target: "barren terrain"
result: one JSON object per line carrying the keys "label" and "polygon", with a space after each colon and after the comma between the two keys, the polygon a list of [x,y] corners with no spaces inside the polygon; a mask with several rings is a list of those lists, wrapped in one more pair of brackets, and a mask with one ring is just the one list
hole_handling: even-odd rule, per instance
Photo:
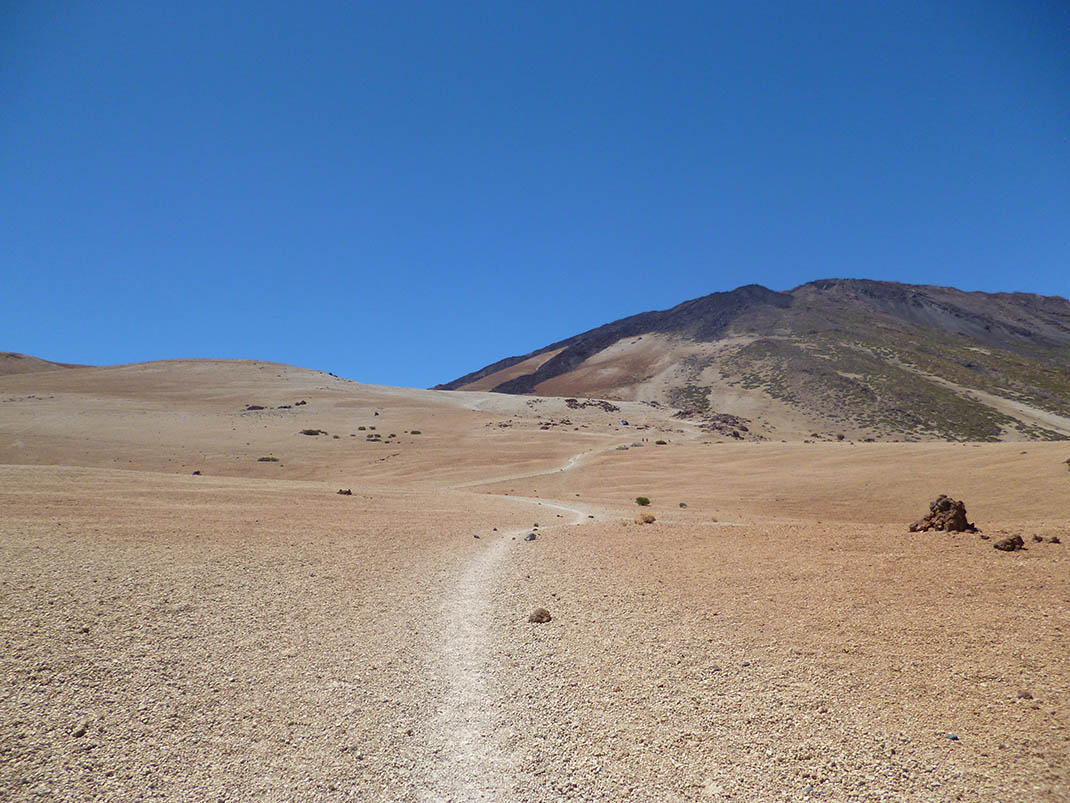
{"label": "barren terrain", "polygon": [[[562,399],[377,387],[268,362],[178,361],[106,368],[54,368],[0,376],[0,798],[9,800],[636,801],[1070,801],[1070,450],[1061,443],[971,443],[743,442],[718,436],[641,401],[572,407]],[[907,533],[939,492],[964,500],[981,534]],[[1020,534],[1027,549],[1006,553],[991,547],[1003,534]],[[552,613],[547,623],[527,622],[537,606]],[[657,516],[652,525],[634,523],[642,510]]]}

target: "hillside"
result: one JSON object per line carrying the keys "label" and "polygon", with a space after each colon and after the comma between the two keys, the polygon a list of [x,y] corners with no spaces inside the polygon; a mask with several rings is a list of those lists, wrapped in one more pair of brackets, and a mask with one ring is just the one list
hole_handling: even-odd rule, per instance
{"label": "hillside", "polygon": [[27,373],[33,373],[81,367],[73,364],[53,362],[32,356],[14,352],[0,352],[0,376]]}
{"label": "hillside", "polygon": [[647,312],[613,322],[521,356],[511,357],[437,387],[445,390],[470,389],[548,396],[597,396],[604,399],[643,401],[679,408],[697,422],[722,413],[749,420],[751,433],[769,438],[850,438],[884,440],[1060,440],[1070,438],[1070,300],[1027,294],[966,292],[951,288],[848,279],[815,280],[785,293],[752,285],[687,301],[668,310]]}

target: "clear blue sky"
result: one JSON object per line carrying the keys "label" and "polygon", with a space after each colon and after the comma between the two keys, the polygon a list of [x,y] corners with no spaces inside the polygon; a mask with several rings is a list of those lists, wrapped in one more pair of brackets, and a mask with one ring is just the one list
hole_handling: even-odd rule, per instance
{"label": "clear blue sky", "polygon": [[751,282],[783,290],[816,278],[846,276],[1070,296],[1070,5],[1064,2],[623,2],[269,2],[5,2],[0,15],[0,347],[56,360],[102,364],[180,357],[243,357],[290,362],[374,383],[427,386],[617,318]]}

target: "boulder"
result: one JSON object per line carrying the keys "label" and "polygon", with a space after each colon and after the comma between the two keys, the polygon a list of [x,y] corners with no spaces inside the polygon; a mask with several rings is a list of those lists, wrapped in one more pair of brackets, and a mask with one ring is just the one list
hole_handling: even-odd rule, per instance
{"label": "boulder", "polygon": [[962,501],[957,501],[946,495],[942,494],[930,503],[930,511],[926,516],[910,525],[909,530],[915,532],[933,530],[959,532],[978,532],[977,528],[967,520],[966,508]]}

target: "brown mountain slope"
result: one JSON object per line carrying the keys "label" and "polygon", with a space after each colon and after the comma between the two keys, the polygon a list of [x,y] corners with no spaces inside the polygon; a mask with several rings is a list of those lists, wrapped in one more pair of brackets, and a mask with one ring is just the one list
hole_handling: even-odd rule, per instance
{"label": "brown mountain slope", "polygon": [[688,301],[668,310],[643,313],[602,326],[528,354],[503,360],[439,387],[443,389],[489,388],[502,393],[584,396],[666,403],[701,416],[715,410],[752,419],[766,437],[829,437],[837,434],[874,439],[1026,440],[1070,438],[1070,300],[1026,294],[965,292],[952,288],[845,279],[814,281],[782,294],[753,285]]}

